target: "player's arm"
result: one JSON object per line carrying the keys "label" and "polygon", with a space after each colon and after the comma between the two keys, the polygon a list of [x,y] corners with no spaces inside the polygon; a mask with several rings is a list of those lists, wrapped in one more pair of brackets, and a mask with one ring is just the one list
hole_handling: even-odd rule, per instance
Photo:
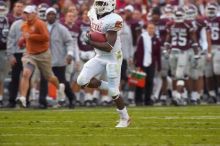
{"label": "player's arm", "polygon": [[198,54],[199,49],[198,48],[198,40],[197,42],[196,32],[194,31],[190,31],[190,40],[192,40],[192,47],[196,55],[197,54]]}
{"label": "player's arm", "polygon": [[171,36],[169,32],[166,34],[165,43],[164,41],[164,46],[166,50],[163,51],[169,51],[171,48],[170,39],[171,41]]}
{"label": "player's arm", "polygon": [[94,47],[98,49],[103,51],[110,52],[113,48],[117,38],[117,31],[107,31],[106,36],[107,41],[105,42],[97,42],[89,40],[89,44]]}
{"label": "player's arm", "polygon": [[171,43],[170,45],[171,39],[171,34],[170,25],[168,22],[166,25],[166,34],[165,41],[163,45],[164,45],[165,50],[163,50],[165,54],[167,52],[165,51],[170,51],[171,47]]}

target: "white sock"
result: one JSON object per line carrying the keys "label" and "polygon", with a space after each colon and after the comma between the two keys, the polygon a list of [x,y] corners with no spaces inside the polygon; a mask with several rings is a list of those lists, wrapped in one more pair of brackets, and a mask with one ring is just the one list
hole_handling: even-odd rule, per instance
{"label": "white sock", "polygon": [[217,96],[216,95],[215,91],[214,90],[210,90],[212,91],[209,91],[209,95],[213,97]]}
{"label": "white sock", "polygon": [[100,94],[101,93],[97,90],[94,90],[93,93],[93,97],[98,98],[99,98]]}
{"label": "white sock", "polygon": [[99,89],[104,90],[108,90],[108,82],[101,80],[101,86],[100,84]]}
{"label": "white sock", "polygon": [[161,95],[160,98],[160,100],[167,100],[167,96],[165,95]]}
{"label": "white sock", "polygon": [[79,101],[80,99],[80,92],[75,92],[76,100]]}
{"label": "white sock", "polygon": [[119,114],[121,119],[128,119],[129,117],[126,107],[125,107],[121,110],[117,109],[117,110]]}
{"label": "white sock", "polygon": [[0,101],[4,100],[3,99],[3,96],[1,94],[0,96]]}
{"label": "white sock", "polygon": [[128,91],[128,99],[134,100],[135,93],[133,92],[135,91]]}
{"label": "white sock", "polygon": [[191,100],[196,101],[197,100],[196,93],[197,92],[193,91],[191,93]]}

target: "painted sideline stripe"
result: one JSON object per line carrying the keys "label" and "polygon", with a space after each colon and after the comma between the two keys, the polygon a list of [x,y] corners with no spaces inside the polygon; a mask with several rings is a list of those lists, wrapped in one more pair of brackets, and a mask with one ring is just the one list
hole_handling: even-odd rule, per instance
{"label": "painted sideline stripe", "polygon": [[163,116],[165,117],[159,116],[147,116],[139,118],[141,119],[169,119],[167,120],[172,119],[205,119],[203,120],[212,119],[220,119],[220,116],[213,115],[211,116]]}
{"label": "painted sideline stripe", "polygon": [[[157,127],[154,126],[150,127],[129,127],[125,130],[146,130],[144,129],[149,130],[160,130],[164,129],[169,130],[181,130],[179,129],[188,130],[219,130],[220,128],[220,127]],[[38,130],[72,130],[71,128],[67,127],[27,127],[19,126],[11,127],[7,127],[3,126],[5,127],[0,127],[0,129],[21,129]],[[112,130],[116,130],[116,128],[102,127],[97,127],[99,128]],[[84,128],[82,129],[89,129],[93,127],[89,126]],[[0,134],[1,136],[1,132]]]}
{"label": "painted sideline stripe", "polygon": [[[40,136],[38,137],[43,136],[61,137],[65,136],[67,137],[71,136],[82,137],[88,136],[91,137],[95,136],[102,137],[109,137],[109,135],[101,134],[83,134],[85,135],[81,134],[0,134],[1,137],[6,137],[21,136]],[[163,135],[162,133],[161,135],[155,134],[157,135],[148,135],[150,136],[154,136],[152,137],[159,136],[166,136],[168,137],[173,136],[177,137],[181,136],[188,137],[193,137],[196,135],[188,134],[180,134],[182,135],[176,134],[171,135],[173,134]],[[120,136],[127,137],[132,137],[143,136],[145,135],[129,134],[120,134]],[[202,135],[200,136],[211,137],[216,136],[216,137],[220,136],[220,135],[213,135],[207,134],[209,135],[205,134],[207,135]],[[117,137],[118,137],[118,135],[112,135],[110,136]]]}

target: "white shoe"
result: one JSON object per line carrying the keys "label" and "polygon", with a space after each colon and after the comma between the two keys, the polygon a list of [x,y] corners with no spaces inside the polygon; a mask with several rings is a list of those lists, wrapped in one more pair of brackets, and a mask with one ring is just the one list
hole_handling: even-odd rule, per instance
{"label": "white shoe", "polygon": [[115,127],[118,128],[124,128],[129,126],[131,122],[131,118],[127,118],[129,119],[120,119],[119,122]]}
{"label": "white shoe", "polygon": [[20,105],[20,106],[25,108],[26,106],[26,98],[22,96],[17,99],[17,100]]}

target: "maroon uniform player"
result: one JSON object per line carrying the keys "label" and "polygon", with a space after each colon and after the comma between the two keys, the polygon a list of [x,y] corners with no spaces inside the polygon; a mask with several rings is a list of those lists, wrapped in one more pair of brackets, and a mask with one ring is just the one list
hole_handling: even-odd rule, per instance
{"label": "maroon uniform player", "polygon": [[[210,91],[209,94],[214,100],[214,102],[217,102],[218,100],[216,93],[215,94],[214,88],[217,88],[218,93],[217,94],[220,94],[220,17],[218,16],[217,15],[218,9],[218,5],[215,3],[209,3],[206,8],[206,13],[208,17],[208,23],[211,30],[211,40],[212,56],[212,65],[210,65],[214,68],[210,68],[209,72],[207,72],[208,77],[214,76],[213,75],[213,73],[216,77],[215,79],[217,87],[214,87],[213,90]],[[209,85],[214,85],[212,84],[211,84]]]}
{"label": "maroon uniform player", "polygon": [[178,8],[176,9],[174,14],[176,19],[172,22],[168,24],[167,35],[166,41],[165,43],[166,49],[167,47],[169,52],[170,51],[169,63],[171,70],[171,74],[173,78],[173,101],[178,105],[182,105],[186,104],[185,101],[187,97],[186,94],[184,87],[185,87],[185,80],[189,73],[188,72],[188,68],[189,60],[192,58],[193,50],[190,48],[193,47],[197,54],[198,45],[196,41],[195,34],[192,24],[188,22],[184,19],[185,17],[185,12],[182,8]]}

